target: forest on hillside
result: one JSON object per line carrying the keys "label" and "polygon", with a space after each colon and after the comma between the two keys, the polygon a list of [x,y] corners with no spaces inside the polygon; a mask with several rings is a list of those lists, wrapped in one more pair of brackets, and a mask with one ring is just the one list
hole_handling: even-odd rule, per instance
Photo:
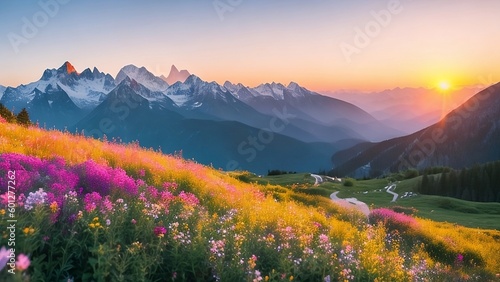
{"label": "forest on hillside", "polygon": [[432,170],[424,171],[422,178],[416,191],[422,194],[452,197],[469,201],[486,202],[500,202],[500,161],[497,161],[458,170],[450,169],[445,169],[435,175]]}

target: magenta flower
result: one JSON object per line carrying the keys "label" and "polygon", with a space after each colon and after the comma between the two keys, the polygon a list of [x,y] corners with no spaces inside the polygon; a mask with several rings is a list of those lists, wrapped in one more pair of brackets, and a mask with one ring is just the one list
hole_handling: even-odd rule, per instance
{"label": "magenta flower", "polygon": [[459,253],[456,258],[456,264],[461,265],[463,263],[464,257],[463,255]]}
{"label": "magenta flower", "polygon": [[8,192],[5,193],[1,195],[0,196],[0,203],[3,205],[7,205],[8,203]]}
{"label": "magenta flower", "polygon": [[98,192],[104,195],[109,194],[111,177],[110,172],[111,168],[96,163],[92,160],[88,160],[77,167],[76,170],[79,174],[80,178],[80,185],[86,188],[86,192]]}
{"label": "magenta flower", "polygon": [[133,220],[132,218],[131,223],[135,225],[137,221],[134,219]]}
{"label": "magenta flower", "polygon": [[380,208],[371,211],[369,215],[369,219],[370,223],[375,224],[373,223],[381,222],[385,224],[389,229],[396,229],[401,231],[404,230],[410,230],[418,228],[418,222],[413,217],[400,213],[394,211],[386,208]]}
{"label": "magenta flower", "polygon": [[111,178],[110,185],[111,183],[111,188],[116,189],[123,190],[132,195],[137,195],[138,191],[138,187],[134,179],[127,175],[125,171],[123,169],[119,168],[111,169],[110,167],[110,174]]}
{"label": "magenta flower", "polygon": [[162,237],[166,234],[167,231],[165,227],[163,226],[156,226],[154,229],[154,233],[157,237],[161,238]]}
{"label": "magenta flower", "polygon": [[147,189],[148,192],[151,198],[157,198],[158,196],[158,189],[157,191],[156,187],[152,186],[148,186]]}
{"label": "magenta flower", "polygon": [[145,181],[141,179],[137,179],[136,181],[136,185],[137,187],[141,187],[146,185],[146,182]]}
{"label": "magenta flower", "polygon": [[94,211],[99,204],[102,198],[100,194],[96,192],[91,192],[93,193],[86,194],[84,198],[84,206],[86,211],[90,213],[90,212]]}

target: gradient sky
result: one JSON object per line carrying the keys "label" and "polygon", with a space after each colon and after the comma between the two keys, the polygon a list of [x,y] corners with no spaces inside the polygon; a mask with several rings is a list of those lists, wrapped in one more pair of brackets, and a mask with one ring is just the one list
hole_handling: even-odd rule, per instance
{"label": "gradient sky", "polygon": [[[500,81],[500,42],[498,13],[500,9],[500,1],[492,0],[390,0],[310,1],[288,0],[222,0],[217,2],[235,6],[221,14],[213,5],[218,1],[112,1],[40,0],[36,1],[2,1],[0,5],[0,85],[13,86],[38,80],[46,68],[56,68],[69,60],[78,71],[93,67],[115,76],[121,67],[128,64],[144,66],[157,75],[167,75],[173,63],[180,69],[186,69],[206,80],[222,83],[226,80],[252,86],[271,81],[286,83],[293,81],[317,91],[352,89],[371,91],[397,87],[433,87],[443,80],[448,80],[453,85],[481,84],[479,77],[491,77]],[[386,10],[393,1],[399,12],[382,25],[375,22],[374,12]],[[370,43],[355,44],[356,29],[364,30],[371,27]],[[22,33],[26,20],[39,26],[36,32],[27,33],[29,39]],[[359,49],[347,60],[341,48],[347,44]],[[57,11],[49,14],[38,3],[57,3]],[[15,37],[17,45],[12,43]]]}

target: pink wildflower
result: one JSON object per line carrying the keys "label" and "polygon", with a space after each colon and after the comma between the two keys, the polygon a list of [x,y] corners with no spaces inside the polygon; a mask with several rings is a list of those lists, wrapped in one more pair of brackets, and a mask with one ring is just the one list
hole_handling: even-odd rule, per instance
{"label": "pink wildflower", "polygon": [[179,195],[178,196],[181,200],[183,202],[188,205],[192,206],[196,206],[199,204],[199,200],[198,199],[194,194],[187,192],[181,191]]}
{"label": "pink wildflower", "polygon": [[320,234],[319,236],[319,240],[321,244],[325,244],[329,243],[329,239],[327,235],[323,234]]}
{"label": "pink wildflower", "polygon": [[163,188],[167,190],[171,190],[174,191],[178,188],[178,184],[174,182],[166,182],[164,183],[163,184]]}
{"label": "pink wildflower", "polygon": [[104,214],[113,210],[113,203],[109,200],[109,196],[106,196],[104,200],[102,201],[101,208],[101,212]]}
{"label": "pink wildflower", "polygon": [[30,260],[27,255],[21,254],[17,256],[17,260],[16,265],[17,269],[22,270],[20,271],[27,269],[30,265]]}

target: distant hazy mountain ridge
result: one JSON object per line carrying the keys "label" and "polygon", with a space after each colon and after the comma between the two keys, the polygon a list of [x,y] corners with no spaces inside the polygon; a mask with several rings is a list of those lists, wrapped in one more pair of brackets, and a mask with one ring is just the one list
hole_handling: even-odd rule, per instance
{"label": "distant hazy mountain ridge", "polygon": [[469,167],[474,164],[490,162],[500,159],[500,84],[496,84],[476,94],[459,107],[448,114],[439,122],[413,134],[376,143],[364,143],[334,154],[332,158],[335,167],[333,171],[337,174],[342,175],[348,174],[360,176],[366,175],[375,176],[391,172],[399,171],[410,168],[415,168],[419,169],[431,166],[447,166],[455,168]]}

